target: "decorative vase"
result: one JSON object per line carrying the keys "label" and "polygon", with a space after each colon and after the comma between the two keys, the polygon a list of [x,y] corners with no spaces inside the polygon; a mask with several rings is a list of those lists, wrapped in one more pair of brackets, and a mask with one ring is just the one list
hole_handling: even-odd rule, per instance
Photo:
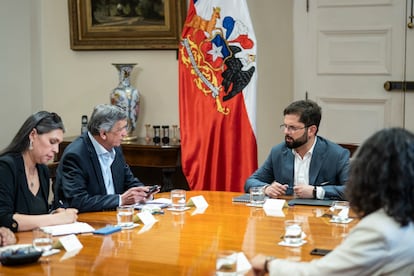
{"label": "decorative vase", "polygon": [[126,63],[122,64],[116,63],[112,63],[117,68],[119,75],[119,83],[117,87],[113,89],[110,95],[110,101],[112,105],[116,105],[121,107],[125,109],[127,113],[128,117],[128,133],[124,140],[133,140],[138,138],[133,135],[136,128],[140,107],[140,96],[139,91],[130,84],[130,77],[133,67],[138,63]]}

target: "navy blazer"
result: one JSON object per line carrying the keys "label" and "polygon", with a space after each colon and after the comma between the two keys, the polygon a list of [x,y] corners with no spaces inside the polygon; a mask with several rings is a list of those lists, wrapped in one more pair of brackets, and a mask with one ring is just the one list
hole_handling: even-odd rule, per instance
{"label": "navy blazer", "polygon": [[[348,179],[350,155],[349,151],[334,143],[319,136],[318,135],[316,144],[313,151],[309,171],[309,185],[317,185],[328,182],[329,184],[323,186],[326,199],[344,199],[344,193],[345,185]],[[293,194],[294,174],[294,155],[291,149],[286,146],[285,141],[273,147],[268,157],[262,166],[257,170],[247,179],[244,188],[247,193],[252,186],[263,186],[276,181],[282,184],[288,184],[287,195]]]}
{"label": "navy blazer", "polygon": [[84,133],[67,146],[59,162],[56,174],[55,195],[54,207],[56,208],[63,204],[63,207],[71,207],[76,208],[81,212],[86,212],[108,210],[114,210],[119,204],[119,199],[120,195],[132,187],[145,185],[135,177],[126,163],[122,151],[120,147],[115,147],[115,158],[111,166],[115,194],[107,194],[105,185],[98,157],[91,141],[87,133]]}

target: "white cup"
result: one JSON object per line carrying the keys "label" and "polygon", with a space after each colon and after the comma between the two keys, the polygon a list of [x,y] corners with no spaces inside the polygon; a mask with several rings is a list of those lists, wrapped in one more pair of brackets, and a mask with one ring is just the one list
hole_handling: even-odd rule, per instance
{"label": "white cup", "polygon": [[263,187],[251,187],[250,190],[250,204],[252,205],[261,206],[264,204],[265,200],[265,196]]}
{"label": "white cup", "polygon": [[218,252],[216,260],[216,275],[219,276],[226,276],[237,275],[237,252],[229,250],[226,250]]}
{"label": "white cup", "polygon": [[118,206],[117,209],[117,224],[123,228],[128,228],[133,226],[133,219],[134,211],[134,207],[129,205],[128,206],[124,205],[126,206]]}
{"label": "white cup", "polygon": [[185,209],[186,201],[186,191],[181,189],[175,189],[170,192],[171,201],[172,205],[172,208],[176,210],[181,210]]}
{"label": "white cup", "polygon": [[40,228],[36,228],[32,230],[33,236],[33,242],[32,240],[33,245],[36,249],[36,250],[44,252],[52,249],[53,240],[52,238],[52,234],[45,231]]}
{"label": "white cup", "polygon": [[349,210],[349,202],[347,201],[335,201],[332,203],[332,207],[330,209],[332,213],[332,221],[335,222],[342,223],[347,221],[348,220]]}
{"label": "white cup", "polygon": [[285,225],[284,242],[287,244],[300,244],[302,241],[302,224],[300,221],[296,220],[287,220],[285,221]]}

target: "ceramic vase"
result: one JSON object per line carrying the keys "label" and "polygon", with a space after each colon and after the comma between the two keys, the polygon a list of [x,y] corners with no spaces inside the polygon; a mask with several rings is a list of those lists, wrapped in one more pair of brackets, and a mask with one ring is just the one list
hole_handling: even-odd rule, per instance
{"label": "ceramic vase", "polygon": [[137,124],[138,117],[140,108],[140,95],[138,90],[130,84],[130,79],[131,73],[134,67],[137,63],[114,63],[111,65],[115,66],[118,71],[119,77],[119,83],[117,87],[113,89],[110,95],[110,100],[111,104],[119,106],[126,110],[128,117],[128,133],[124,140],[133,140],[138,138],[134,134]]}

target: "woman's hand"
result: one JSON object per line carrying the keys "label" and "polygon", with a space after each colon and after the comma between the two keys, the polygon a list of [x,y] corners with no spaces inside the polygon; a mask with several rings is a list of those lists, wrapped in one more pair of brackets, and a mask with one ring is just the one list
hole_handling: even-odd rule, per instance
{"label": "woman's hand", "polygon": [[77,218],[78,210],[74,208],[65,208],[67,209],[61,208],[57,208],[53,214],[53,216],[57,218],[57,221],[53,221],[56,222],[53,224],[64,224],[76,222]]}
{"label": "woman's hand", "polygon": [[16,243],[16,239],[14,233],[9,229],[5,227],[0,227],[0,245],[3,246],[14,244]]}

